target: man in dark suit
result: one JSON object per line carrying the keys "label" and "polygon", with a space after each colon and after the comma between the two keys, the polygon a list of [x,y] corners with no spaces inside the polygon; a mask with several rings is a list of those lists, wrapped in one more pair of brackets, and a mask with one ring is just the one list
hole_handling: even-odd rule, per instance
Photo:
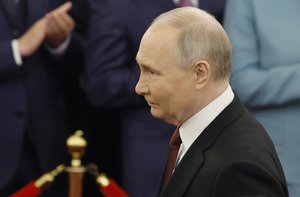
{"label": "man in dark suit", "polygon": [[[202,10],[189,7],[175,9],[165,13],[156,18],[143,36],[137,56],[137,61],[140,66],[141,73],[136,88],[136,92],[144,97],[150,107],[151,114],[156,118],[161,119],[170,124],[177,126],[179,133],[177,140],[179,150],[175,157],[174,166],[170,171],[170,177],[167,173],[170,165],[166,166],[157,196],[164,197],[194,197],[198,196],[213,197],[261,196],[284,197],[288,196],[285,176],[273,144],[263,127],[253,117],[245,108],[232,90],[229,84],[231,65],[231,44],[221,25],[209,14]],[[174,134],[172,140],[176,138]]]}
{"label": "man in dark suit", "polygon": [[[0,0],[0,7],[0,96],[0,155],[1,159],[0,166],[0,196],[6,196],[11,193],[16,191],[30,181],[34,180],[39,177],[44,173],[55,168],[59,164],[67,162],[69,159],[66,149],[65,142],[69,134],[67,130],[65,111],[65,107],[63,102],[61,89],[57,78],[61,68],[55,63],[68,46],[70,38],[70,33],[74,27],[74,22],[68,13],[72,6],[70,2],[63,4],[66,1],[58,0],[46,0],[42,1],[30,0],[19,0],[18,4],[12,6],[13,1]],[[55,184],[49,192],[49,196],[63,196],[64,194],[56,192],[56,188],[67,187],[66,183],[63,186],[59,184]],[[66,192],[67,188],[63,188]]]}
{"label": "man in dark suit", "polygon": [[[138,79],[139,71],[135,59],[141,37],[154,18],[159,14],[163,12],[177,7],[176,3],[180,2],[173,0],[152,0],[148,1],[142,0],[91,0],[91,17],[86,54],[86,62],[85,87],[91,104],[98,107],[106,107],[112,109],[120,113],[120,120],[114,119],[114,124],[120,124],[121,149],[123,177],[122,185],[131,197],[153,197],[156,189],[163,166],[167,156],[167,149],[168,141],[175,127],[167,124],[160,120],[153,119],[148,109],[147,103],[134,92],[134,87]],[[193,6],[204,7],[216,15],[220,21],[223,11],[224,0],[210,1],[212,0],[198,1],[192,1]]]}

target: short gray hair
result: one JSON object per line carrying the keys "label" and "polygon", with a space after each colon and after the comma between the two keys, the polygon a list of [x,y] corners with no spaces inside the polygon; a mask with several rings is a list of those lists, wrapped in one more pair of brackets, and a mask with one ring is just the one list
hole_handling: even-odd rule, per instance
{"label": "short gray hair", "polygon": [[205,60],[211,65],[213,76],[216,80],[229,79],[231,68],[231,63],[232,47],[227,35],[222,26],[214,17],[207,12],[197,8],[189,7],[183,7],[181,8],[177,8],[164,13],[157,17],[153,22],[151,26],[169,25],[181,31],[180,32],[178,37],[177,46],[174,51],[175,56],[179,58],[179,62],[186,67],[190,66],[200,60]]}

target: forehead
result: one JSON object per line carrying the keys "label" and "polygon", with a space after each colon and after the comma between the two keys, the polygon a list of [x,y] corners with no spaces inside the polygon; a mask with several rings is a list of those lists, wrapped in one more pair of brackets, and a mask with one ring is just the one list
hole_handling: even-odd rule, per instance
{"label": "forehead", "polygon": [[151,27],[147,30],[142,39],[140,45],[139,50],[137,54],[137,61],[139,62],[150,61],[148,60],[157,61],[155,60],[160,61],[168,58],[173,55],[172,54],[172,50],[176,45],[178,30],[175,29],[169,26],[158,26],[156,27]]}

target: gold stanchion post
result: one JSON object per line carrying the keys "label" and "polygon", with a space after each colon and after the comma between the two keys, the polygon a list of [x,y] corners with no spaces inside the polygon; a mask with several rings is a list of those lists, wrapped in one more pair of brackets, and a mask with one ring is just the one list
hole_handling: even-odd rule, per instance
{"label": "gold stanchion post", "polygon": [[73,135],[68,138],[66,143],[67,145],[68,150],[71,155],[72,159],[71,162],[71,166],[65,168],[69,175],[69,197],[82,197],[82,185],[84,174],[86,170],[86,169],[81,163],[81,157],[84,155],[87,144],[86,140],[82,137],[84,131],[78,130]]}

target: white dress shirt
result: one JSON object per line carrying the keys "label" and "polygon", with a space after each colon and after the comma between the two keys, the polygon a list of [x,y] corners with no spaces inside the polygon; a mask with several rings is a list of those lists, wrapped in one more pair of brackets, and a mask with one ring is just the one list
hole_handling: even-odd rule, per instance
{"label": "white dress shirt", "polygon": [[177,165],[186,153],[190,147],[196,139],[211,122],[229,105],[232,101],[234,97],[234,94],[229,84],[228,88],[227,88],[222,94],[200,111],[194,115],[185,122],[180,126],[179,131],[182,142],[178,154],[176,164]]}

